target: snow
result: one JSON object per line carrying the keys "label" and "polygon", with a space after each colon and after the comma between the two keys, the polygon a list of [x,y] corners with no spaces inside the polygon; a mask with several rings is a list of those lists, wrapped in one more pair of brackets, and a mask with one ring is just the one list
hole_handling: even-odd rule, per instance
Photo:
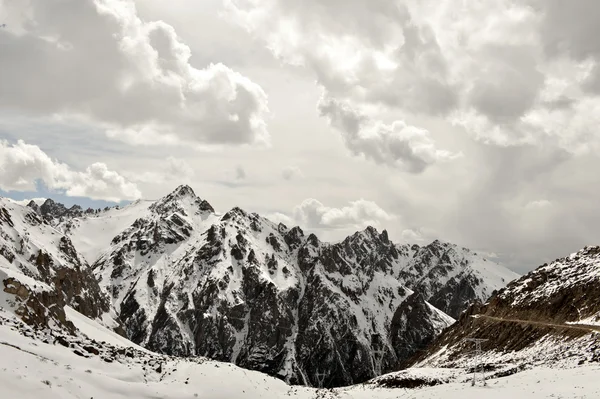
{"label": "snow", "polygon": [[[507,397],[537,399],[553,397],[590,399],[600,397],[600,368],[596,363],[569,368],[536,367],[507,377],[488,379],[486,387],[470,385],[470,375],[462,369],[441,369],[431,368],[411,369],[379,378],[369,383],[345,388],[326,390],[286,385],[283,381],[229,364],[201,359],[179,359],[146,352],[130,357],[120,357],[108,364],[98,356],[80,357],[69,348],[59,345],[48,344],[22,335],[18,329],[27,329],[5,311],[0,310],[1,319],[0,332],[0,390],[5,398],[36,399],[42,397],[52,399],[90,398],[125,399],[169,398],[174,399],[277,399],[284,398],[307,399],[391,399],[402,398],[425,399],[503,399]],[[378,387],[378,380],[401,375],[405,377],[416,377],[428,380],[444,380],[450,382],[439,385],[415,389]],[[84,320],[69,309],[69,316],[90,335],[112,341],[111,333],[91,320]],[[147,365],[153,362],[161,365],[159,371]]]}
{"label": "snow", "polygon": [[101,342],[106,342],[112,345],[122,347],[131,347],[144,352],[150,353],[149,351],[135,344],[127,339],[108,329],[101,326],[97,323],[76,311],[69,306],[65,306],[64,310],[67,317],[75,326],[78,330],[89,338]]}
{"label": "snow", "polygon": [[[581,364],[593,364],[598,361],[598,333],[593,332],[574,339],[552,335],[547,335],[539,339],[523,349],[516,351],[503,351],[503,348],[484,350],[480,358],[482,363],[496,368],[495,373],[514,368],[530,369],[540,367],[571,368]],[[441,349],[414,366],[417,367],[469,367],[473,365],[473,358],[471,352],[456,356],[453,346],[445,346]]]}
{"label": "snow", "polygon": [[16,258],[11,262],[4,257],[0,255],[0,267],[22,273],[18,265],[28,268],[28,274],[34,275],[38,275],[38,270],[31,265],[30,258],[37,255],[40,249],[50,255],[56,263],[66,267],[72,267],[72,260],[67,260],[64,253],[59,250],[60,240],[64,235],[48,225],[40,222],[42,221],[33,210],[25,206],[20,205],[6,198],[0,197],[0,207],[7,211],[13,226],[8,224],[3,225],[2,234],[0,234],[0,247],[4,247],[10,250]]}
{"label": "snow", "polygon": [[503,267],[496,263],[480,257],[472,253],[470,253],[470,265],[475,274],[480,278],[484,280],[486,285],[490,291],[485,293],[482,293],[480,297],[487,299],[486,297],[491,295],[494,290],[498,290],[506,286],[510,282],[520,277],[520,275],[505,267]]}
{"label": "snow", "polygon": [[[112,294],[113,304],[117,309],[130,291],[147,316],[150,327],[160,302],[160,290],[171,283],[175,284],[174,292],[186,293],[190,297],[209,280],[221,280],[227,275],[227,286],[219,291],[219,296],[231,306],[244,301],[242,263],[229,257],[233,246],[237,245],[237,235],[242,233],[246,248],[254,250],[260,279],[273,282],[280,296],[284,296],[289,289],[298,289],[301,294],[298,303],[302,300],[307,283],[297,261],[298,249],[289,250],[278,226],[265,219],[235,209],[229,212],[231,218],[223,219],[221,215],[208,212],[198,212],[197,198],[186,194],[175,196],[170,195],[156,202],[137,201],[121,209],[115,208],[95,214],[87,214],[62,223],[57,227],[70,236],[74,246],[92,266],[96,261],[95,275],[101,279],[101,286]],[[396,270],[404,268],[411,257],[403,253],[411,247],[397,247],[402,254],[390,270],[375,270],[372,274],[364,272],[355,256],[348,256],[346,261],[354,273],[344,275],[336,271],[326,271],[322,262],[317,262],[310,271],[318,275],[330,297],[324,301],[324,307],[350,308],[358,323],[356,337],[368,346],[370,334],[388,331],[393,313],[412,291],[406,288],[404,281],[394,278]],[[175,215],[192,232],[191,237],[169,244],[160,241],[156,250],[148,252],[127,249],[123,258],[125,266],[114,277],[115,263],[109,255],[117,253],[126,243],[146,239],[152,241],[156,226],[164,227]],[[464,258],[469,257],[468,273],[475,273],[484,280],[483,287],[492,287],[483,296],[502,286],[517,275],[492,262],[488,262],[466,250],[451,245]],[[67,315],[89,338],[119,346],[133,345],[112,332],[99,334],[91,320],[81,317],[73,309],[66,309]],[[193,257],[207,242],[207,231],[213,225],[225,230],[221,252],[212,259],[203,259],[200,264]],[[172,316],[184,338],[182,344],[194,349],[195,341],[189,326],[176,316],[177,310],[183,307],[181,296],[170,295],[165,305],[166,311]],[[298,333],[298,309],[294,308],[292,334],[285,345],[287,353],[281,373],[288,378],[297,367],[294,340]],[[436,330],[441,330],[455,321],[448,315],[428,304]],[[248,344],[246,336],[251,321],[246,313],[244,328],[235,332],[236,343],[232,359]],[[374,232],[365,230],[354,235],[357,248],[372,247],[371,237]],[[58,240],[62,234],[44,224],[39,240],[44,245],[50,245],[45,240]],[[307,247],[314,257],[332,244],[320,243]],[[440,277],[440,284],[466,271],[456,266],[448,275]],[[277,238],[283,249],[279,251],[273,249],[267,239],[270,234]],[[274,271],[268,269],[266,255],[277,258],[278,266]],[[215,303],[212,308],[195,310],[216,316],[217,308]],[[149,289],[147,281],[151,271],[156,290]],[[343,290],[359,293],[353,300]],[[368,282],[367,292],[362,292],[364,282]],[[258,230],[251,225],[252,220],[257,222]],[[111,325],[113,320],[103,320],[106,325]],[[120,234],[119,240],[111,241]]]}
{"label": "snow", "polygon": [[13,278],[23,285],[26,285],[29,291],[39,292],[48,291],[52,291],[51,287],[44,283],[34,279],[19,272],[12,269],[7,268],[0,266],[0,281],[3,281],[8,278]]}
{"label": "snow", "polygon": [[573,325],[580,324],[587,325],[600,326],[600,312],[594,315],[584,318],[574,322],[568,322],[565,324],[575,324]]}
{"label": "snow", "polygon": [[[72,225],[68,232],[73,244],[77,251],[83,255],[87,262],[91,265],[98,259],[104,249],[108,249],[113,238],[130,226],[139,218],[145,217],[149,212],[149,208],[153,202],[142,200],[138,200],[122,208],[112,208],[99,214],[85,215],[80,218],[75,218],[71,221]],[[59,228],[64,228],[64,226],[59,226]]]}
{"label": "snow", "polygon": [[428,302],[426,302],[427,306],[435,317],[432,317],[432,321],[435,325],[436,329],[440,331],[449,326],[453,324],[456,320],[448,315],[442,311],[433,306]]}
{"label": "snow", "polygon": [[[531,272],[516,284],[508,286],[501,294],[501,298],[512,298],[512,306],[528,303],[541,303],[548,298],[552,297],[556,292],[578,289],[583,289],[587,286],[596,284],[600,279],[600,251],[598,247],[587,247],[569,256],[543,265]],[[532,293],[529,287],[534,279],[540,282]],[[593,324],[581,322],[579,324]],[[580,312],[586,309],[579,309]]]}
{"label": "snow", "polygon": [[457,280],[463,280],[471,276],[479,280],[479,284],[474,284],[475,295],[479,300],[484,301],[488,299],[494,290],[498,290],[504,287],[510,282],[520,277],[517,273],[499,264],[489,260],[466,248],[462,248],[454,244],[436,241],[427,246],[415,249],[408,246],[402,246],[401,252],[406,250],[407,260],[394,265],[395,272],[406,281],[406,285],[412,288],[418,287],[427,299],[442,287]]}
{"label": "snow", "polygon": [[48,199],[46,198],[35,198],[19,200],[10,199],[9,197],[9,200],[13,202],[22,206],[26,206],[32,201],[39,206],[40,206]]}

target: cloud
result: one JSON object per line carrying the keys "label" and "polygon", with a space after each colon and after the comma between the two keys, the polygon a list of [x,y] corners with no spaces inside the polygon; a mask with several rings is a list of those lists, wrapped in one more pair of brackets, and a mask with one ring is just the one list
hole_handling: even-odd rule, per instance
{"label": "cloud", "polygon": [[64,191],[67,196],[79,196],[116,202],[140,198],[141,194],[136,185],[118,173],[110,170],[104,163],[95,163],[89,166],[83,171],[74,171],[67,165],[52,159],[38,147],[19,140],[16,144],[12,145],[5,141],[0,141],[0,189],[7,191],[36,191],[36,181],[42,181],[49,189]]}
{"label": "cloud", "polygon": [[600,41],[595,33],[600,22],[600,4],[593,0],[578,0],[568,3],[558,0],[491,0],[484,3],[449,0],[430,2],[371,0],[330,1],[325,3],[315,0],[303,1],[301,7],[283,0],[233,2],[227,0],[230,17],[265,42],[275,55],[285,62],[310,69],[329,97],[340,104],[352,104],[353,108],[374,110],[371,116],[373,126],[379,124],[388,111],[416,117],[428,116],[446,118],[486,144],[504,146],[542,145],[574,152],[595,150],[600,144],[600,136],[592,132],[598,121],[600,83]]}
{"label": "cloud", "polygon": [[597,36],[597,29],[600,23],[600,4],[594,0],[573,0],[567,3],[559,0],[534,0],[529,2],[543,11],[543,17],[541,21],[541,30],[545,53],[551,56],[560,56],[566,53],[576,59],[583,60],[590,56],[597,57],[600,53],[600,41]]}
{"label": "cloud", "polygon": [[0,31],[2,89],[0,93],[0,107],[44,115],[60,114],[83,117],[105,128],[110,137],[138,145],[191,144],[195,145],[220,144],[267,144],[269,140],[265,119],[268,113],[267,96],[259,85],[222,64],[211,64],[199,69],[190,64],[191,50],[181,40],[171,26],[161,21],[146,22],[139,19],[133,0],[35,0],[21,2],[0,0],[2,11],[16,20]]}
{"label": "cloud", "polygon": [[326,206],[317,200],[311,198],[305,200],[299,205],[294,208],[293,215],[293,220],[302,226],[308,228],[333,228],[356,227],[371,225],[378,225],[382,222],[394,220],[395,216],[388,213],[381,208],[374,202],[362,199],[350,202],[350,205],[339,208],[331,207]]}
{"label": "cloud", "polygon": [[378,121],[373,121],[349,105],[330,98],[322,98],[318,106],[320,114],[328,118],[332,126],[339,130],[342,134],[347,147],[351,150],[354,155],[360,155],[377,163],[399,168],[412,173],[421,173],[430,165],[440,161],[447,161],[457,157],[462,154],[453,154],[448,151],[436,149],[434,141],[427,130],[407,125],[402,121],[394,121],[390,126]]}
{"label": "cloud", "polygon": [[188,182],[194,177],[195,173],[193,169],[185,160],[171,156],[169,156],[163,161],[159,163],[158,171],[146,171],[142,173],[136,173],[128,172],[124,174],[130,181],[144,183],[160,184],[174,181],[180,184]]}
{"label": "cloud", "polygon": [[454,90],[448,79],[446,63],[435,36],[428,26],[415,24],[407,7],[401,3],[384,0],[319,1],[315,0],[304,1],[301,8],[283,0],[267,0],[259,2],[241,2],[225,1],[233,19],[264,40],[276,56],[289,63],[307,66],[313,70],[319,83],[334,96],[360,95],[369,101],[396,106],[400,105],[418,111],[442,113],[451,108],[456,101]]}
{"label": "cloud", "polygon": [[181,180],[187,180],[194,176],[195,173],[192,167],[183,159],[177,158],[171,156],[167,158],[166,163],[165,174],[175,177]]}
{"label": "cloud", "polygon": [[238,180],[244,180],[246,177],[247,176],[245,171],[243,167],[241,165],[237,165],[235,169],[235,179]]}
{"label": "cloud", "polygon": [[545,208],[552,205],[553,204],[549,201],[545,199],[539,199],[541,200],[536,200],[528,202],[525,207],[527,209],[540,209]]}
{"label": "cloud", "polygon": [[284,168],[282,172],[282,176],[284,179],[289,181],[297,178],[301,178],[304,176],[302,170],[296,166],[288,166]]}
{"label": "cloud", "polygon": [[267,218],[273,222],[277,224],[282,223],[288,227],[291,227],[297,225],[297,222],[291,217],[283,213],[279,212],[273,212],[275,213],[270,213],[266,215]]}
{"label": "cloud", "polygon": [[18,200],[11,199],[13,202],[23,206],[26,206],[32,201],[39,206],[41,206],[47,199],[48,198],[38,197],[36,198],[32,198],[28,199]]}
{"label": "cloud", "polygon": [[421,233],[417,230],[409,229],[403,229],[400,235],[401,239],[405,242],[412,243],[425,241],[425,239]]}

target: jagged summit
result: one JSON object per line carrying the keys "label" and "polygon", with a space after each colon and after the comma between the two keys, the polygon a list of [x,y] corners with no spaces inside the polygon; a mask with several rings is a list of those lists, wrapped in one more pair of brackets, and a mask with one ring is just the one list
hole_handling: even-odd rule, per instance
{"label": "jagged summit", "polygon": [[171,194],[182,197],[185,196],[189,196],[196,197],[196,195],[193,189],[188,185],[179,185]]}
{"label": "jagged summit", "polygon": [[180,185],[168,194],[159,199],[156,203],[164,203],[191,199],[194,200],[198,198],[193,190],[190,186],[186,185]]}
{"label": "jagged summit", "polygon": [[387,231],[385,236],[381,236],[375,227],[371,226],[368,226],[363,230],[358,231],[348,236],[340,242],[345,243],[371,243],[375,242],[379,243],[383,241],[388,241],[382,239],[387,237]]}
{"label": "jagged summit", "polygon": [[33,200],[32,200],[27,204],[27,208],[28,207],[32,209],[37,213],[41,212],[39,211],[39,207],[41,207]]}
{"label": "jagged summit", "polygon": [[49,198],[39,207],[39,211],[44,218],[56,218],[61,216],[65,214],[68,210],[63,204],[55,202],[55,201]]}
{"label": "jagged summit", "polygon": [[159,213],[179,212],[186,216],[190,211],[192,214],[205,212],[214,213],[214,208],[205,200],[198,197],[190,186],[186,185],[180,185],[173,191],[152,204],[150,208]]}

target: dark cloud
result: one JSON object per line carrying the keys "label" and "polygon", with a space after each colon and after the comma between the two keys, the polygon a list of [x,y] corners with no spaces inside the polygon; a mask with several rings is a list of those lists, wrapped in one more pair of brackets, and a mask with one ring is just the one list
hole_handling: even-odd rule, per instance
{"label": "dark cloud", "polygon": [[600,55],[600,39],[598,35],[598,26],[600,26],[600,2],[593,0],[530,0],[531,4],[536,8],[542,17],[541,35],[546,53],[551,56],[558,56],[566,54],[580,60],[584,60],[589,57],[596,57]]}
{"label": "dark cloud", "polygon": [[496,123],[501,124],[514,122],[533,106],[544,81],[544,76],[537,68],[535,57],[535,49],[528,46],[519,47],[513,46],[489,46],[482,55],[482,70],[475,79],[469,97],[470,103],[480,112]]}

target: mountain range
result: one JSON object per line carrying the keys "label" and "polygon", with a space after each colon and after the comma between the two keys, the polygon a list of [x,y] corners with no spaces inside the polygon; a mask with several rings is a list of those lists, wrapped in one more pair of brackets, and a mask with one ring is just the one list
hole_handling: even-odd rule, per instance
{"label": "mountain range", "polygon": [[236,207],[221,214],[187,186],[181,186],[157,201],[138,200],[128,205],[100,210],[68,208],[49,199],[40,205],[32,201],[26,207],[0,197],[0,277],[5,291],[15,295],[17,313],[31,325],[44,326],[57,324],[73,330],[63,310],[67,306],[111,328],[150,351],[177,356],[203,356],[271,374],[290,383],[317,386],[340,386],[365,381],[408,362],[441,333],[444,338],[457,318],[461,324],[466,310],[482,304],[519,275],[470,250],[437,240],[425,246],[392,243],[386,232],[369,227],[335,243],[322,242],[315,234],[307,234],[299,227],[288,227]]}

